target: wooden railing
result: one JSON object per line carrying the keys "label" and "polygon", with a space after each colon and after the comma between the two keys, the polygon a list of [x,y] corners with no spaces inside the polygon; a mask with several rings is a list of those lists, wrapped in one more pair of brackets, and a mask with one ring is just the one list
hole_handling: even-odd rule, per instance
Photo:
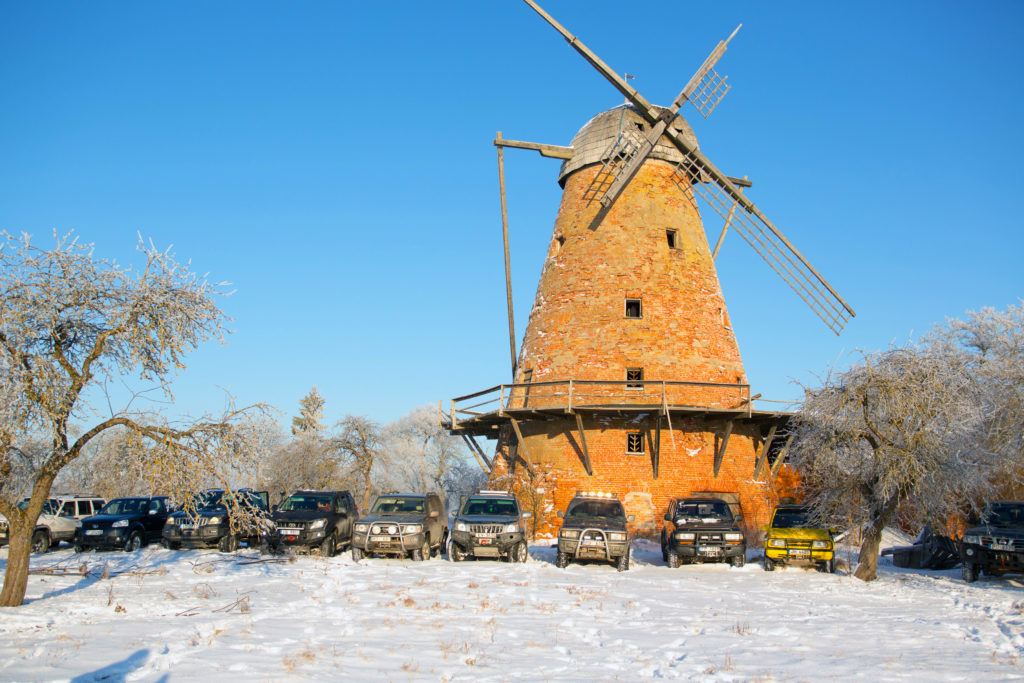
{"label": "wooden railing", "polygon": [[748,417],[752,409],[749,384],[682,381],[624,381],[569,380],[499,385],[451,400],[451,428],[455,430],[460,420],[468,420],[492,414],[502,415],[506,410],[537,409],[563,409],[567,411],[585,408],[618,407],[639,408],[648,406],[666,409],[673,407],[693,407],[745,411]]}

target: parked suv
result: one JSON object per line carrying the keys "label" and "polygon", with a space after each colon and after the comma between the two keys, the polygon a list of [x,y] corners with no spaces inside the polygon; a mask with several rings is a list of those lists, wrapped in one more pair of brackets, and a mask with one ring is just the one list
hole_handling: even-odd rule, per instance
{"label": "parked suv", "polygon": [[730,562],[733,566],[742,567],[746,560],[746,547],[744,535],[725,500],[708,497],[671,499],[664,517],[665,523],[661,536],[662,556],[670,568],[678,567],[680,563],[711,562]]}
{"label": "parked suv", "polygon": [[556,559],[556,567],[565,568],[569,562],[579,560],[604,560],[614,562],[619,572],[628,570],[630,561],[630,538],[625,525],[633,520],[633,516],[626,516],[621,502],[610,493],[590,492],[577,492],[564,511],[557,514],[565,520],[559,532]]}
{"label": "parked suv", "polygon": [[442,549],[447,540],[447,519],[443,504],[437,494],[384,494],[377,497],[369,513],[356,522],[352,538],[352,555],[354,560],[359,561],[363,555],[379,554],[403,557],[407,556],[416,561],[429,559],[432,552]]}
{"label": "parked suv", "polygon": [[[43,553],[56,546],[62,541],[73,541],[77,524],[80,519],[97,514],[106,502],[102,497],[87,495],[58,495],[48,499],[37,521],[32,537],[31,552],[36,553]],[[0,546],[8,544],[8,521],[0,515]],[[27,499],[18,504],[23,509],[29,504]]]}
{"label": "parked suv", "polygon": [[132,552],[150,543],[161,539],[163,528],[171,510],[167,496],[117,498],[106,504],[98,514],[84,519],[79,522],[75,532],[74,547],[76,552],[97,548],[122,548],[126,551]]}
{"label": "parked suv", "polygon": [[[261,535],[270,524],[267,492],[257,492],[250,489],[239,489],[228,492],[222,489],[211,489],[204,492],[169,516],[162,532],[164,544],[170,549],[178,549],[183,546],[198,547],[216,547],[223,552],[234,552],[241,542],[253,548],[259,543]],[[235,514],[236,506],[247,514],[240,516]]]}
{"label": "parked suv", "polygon": [[813,522],[807,507],[798,505],[780,505],[774,511],[769,525],[765,527],[764,554],[763,566],[766,571],[772,571],[777,564],[795,564],[814,565],[823,571],[830,573],[835,572],[833,529],[824,528]]}
{"label": "parked suv", "polygon": [[448,558],[457,562],[471,557],[476,558],[486,557],[503,558],[507,561],[526,562],[528,555],[528,548],[521,520],[532,516],[529,512],[521,513],[516,498],[511,494],[504,491],[489,491],[485,490],[467,498],[454,522],[448,547]]}
{"label": "parked suv", "polygon": [[324,557],[332,557],[339,548],[351,543],[353,522],[357,517],[357,507],[349,491],[320,491],[302,490],[294,493],[282,502],[272,513],[272,520],[276,526],[269,528],[260,549],[269,552],[278,552],[282,546],[310,549],[316,546]]}
{"label": "parked suv", "polygon": [[990,575],[998,575],[1005,572],[1024,572],[1024,501],[1003,501],[988,503],[982,516],[983,521],[972,519],[973,525],[966,530],[960,544],[960,554],[962,565],[962,574],[965,581],[970,582],[976,581],[981,570]]}

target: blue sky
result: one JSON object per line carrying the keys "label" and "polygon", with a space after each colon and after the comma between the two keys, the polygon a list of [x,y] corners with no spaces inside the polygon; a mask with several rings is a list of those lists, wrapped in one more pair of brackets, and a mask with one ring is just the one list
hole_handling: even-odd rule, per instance
{"label": "blue sky", "polygon": [[[242,404],[264,400],[291,415],[310,386],[319,386],[330,423],[351,412],[389,421],[416,407],[510,381],[494,135],[564,145],[589,118],[623,99],[525,4],[504,2],[234,3],[0,3],[0,228],[49,243],[52,231],[74,230],[103,255],[132,262],[137,232],[237,290],[221,304],[234,320],[228,346],[204,345],[175,383],[175,414],[220,410],[226,389]],[[622,2],[549,2],[544,7],[655,103],[668,104],[716,42],[744,23],[719,66],[734,87],[708,121],[686,110],[704,151],[724,172],[754,180],[749,195],[858,312],[841,337],[836,337],[736,235],[727,240],[717,265],[753,391],[771,398],[799,398],[798,382],[850,362],[858,349],[875,350],[925,332],[936,322],[985,306],[1004,308],[1024,296],[1024,232],[1020,215],[1024,64],[1024,3],[675,3],[641,14]],[[560,197],[556,161],[510,149],[506,154],[517,335],[522,336]],[[705,211],[710,234],[717,235],[722,222]]]}

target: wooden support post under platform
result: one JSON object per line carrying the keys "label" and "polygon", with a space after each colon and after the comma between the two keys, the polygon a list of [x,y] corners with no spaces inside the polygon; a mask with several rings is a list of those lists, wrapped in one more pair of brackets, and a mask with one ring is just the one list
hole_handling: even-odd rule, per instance
{"label": "wooden support post under platform", "polygon": [[771,471],[771,477],[773,481],[776,478],[786,458],[791,443],[795,435],[790,434],[787,438],[785,443],[772,466]]}
{"label": "wooden support post under platform", "polygon": [[654,446],[652,453],[652,469],[654,479],[658,479],[659,475],[660,457],[660,437],[663,415],[659,413],[656,420]]}
{"label": "wooden support post under platform", "polygon": [[757,459],[754,468],[754,479],[759,481],[763,471],[763,469],[767,461],[767,455],[774,439],[778,425],[773,424],[770,428]]}
{"label": "wooden support post under platform", "polygon": [[[525,442],[520,429],[518,421],[514,419],[509,419],[517,438],[517,442],[518,450],[521,450],[523,460],[531,471],[533,470],[533,465],[530,460],[528,452],[525,446]],[[514,463],[517,458],[512,461]],[[517,456],[519,455],[517,451]]]}
{"label": "wooden support post under platform", "polygon": [[583,458],[583,463],[588,476],[593,476],[593,472],[589,454],[589,452],[584,429],[582,419],[579,413],[574,413],[576,423],[580,436]]}
{"label": "wooden support post under platform", "polygon": [[716,478],[719,472],[730,437],[733,429],[734,421],[730,419],[726,424],[726,428],[724,433],[721,437],[714,456],[714,462],[713,473]]}
{"label": "wooden support post under platform", "polygon": [[464,441],[471,451],[481,467],[483,469],[484,473],[490,475],[493,465],[484,454],[481,448],[472,435],[462,434],[461,435]]}
{"label": "wooden support post under platform", "polygon": [[[514,382],[517,368],[516,340],[514,326],[513,302],[511,281],[508,222],[503,159],[503,146],[497,145],[502,227],[507,301],[509,332],[509,339],[511,356],[512,376]],[[501,132],[497,131],[496,145],[501,139]]]}

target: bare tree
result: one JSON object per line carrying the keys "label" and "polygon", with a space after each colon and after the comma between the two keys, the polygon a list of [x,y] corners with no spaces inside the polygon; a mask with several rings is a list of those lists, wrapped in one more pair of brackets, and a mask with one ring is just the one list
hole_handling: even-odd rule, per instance
{"label": "bare tree", "polygon": [[[168,252],[139,244],[146,264],[139,272],[93,256],[93,249],[65,236],[48,251],[33,246],[27,235],[19,238],[0,233],[0,511],[9,521],[10,544],[0,606],[21,605],[27,585],[31,534],[58,474],[78,458],[93,439],[118,426],[135,435],[154,459],[153,475],[185,485],[198,479],[197,470],[222,472],[220,457],[236,463],[244,445],[244,432],[236,428],[242,412],[230,410],[217,418],[188,423],[140,423],[134,414],[118,410],[73,435],[72,423],[92,415],[86,396],[87,389],[133,373],[171,397],[169,382],[176,370],[184,367],[184,355],[211,337],[222,341],[225,318],[213,300],[223,287],[197,278]],[[24,510],[15,505],[24,494],[30,498]]]}
{"label": "bare tree", "polygon": [[939,529],[967,506],[975,506],[989,488],[993,457],[984,446],[985,410],[970,358],[953,348],[927,345],[896,349],[869,355],[846,372],[827,377],[820,388],[806,390],[804,404],[793,422],[797,433],[790,452],[813,508],[824,522],[851,520],[862,526],[863,536],[855,576],[864,580],[876,579],[878,552],[882,531],[894,521],[898,511]]}
{"label": "bare tree", "polygon": [[383,446],[381,425],[368,417],[347,415],[337,424],[341,431],[339,435],[332,440],[332,445],[345,465],[356,479],[354,488],[361,489],[363,509],[368,509],[373,496],[379,490],[375,487],[374,474],[376,470],[387,466],[388,462]]}

